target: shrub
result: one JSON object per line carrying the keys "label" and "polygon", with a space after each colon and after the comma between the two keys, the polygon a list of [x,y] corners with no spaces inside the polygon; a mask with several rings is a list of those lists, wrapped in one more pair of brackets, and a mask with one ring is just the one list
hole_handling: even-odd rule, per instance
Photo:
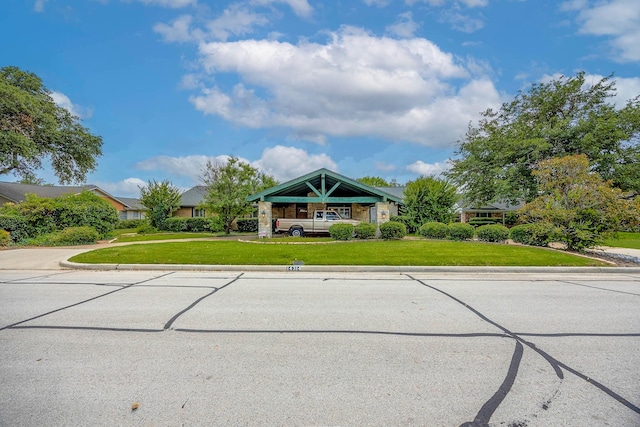
{"label": "shrub", "polygon": [[507,240],[509,236],[509,230],[507,227],[497,224],[491,225],[484,225],[477,228],[476,232],[479,240],[489,242],[503,242]]}
{"label": "shrub", "polygon": [[145,223],[135,231],[139,234],[151,234],[156,233],[159,231],[149,223],[145,222]]}
{"label": "shrub", "polygon": [[95,243],[100,237],[99,233],[92,227],[83,226],[81,227],[70,227],[63,230],[45,234],[34,239],[29,243],[40,246],[70,246]]}
{"label": "shrub", "polygon": [[354,230],[358,239],[370,239],[375,237],[377,229],[376,225],[371,223],[361,222],[355,226]]}
{"label": "shrub", "polygon": [[224,223],[222,219],[218,216],[214,216],[212,217],[207,219],[208,221],[208,225],[209,229],[212,233],[225,231],[224,230]]}
{"label": "shrub", "polygon": [[427,238],[436,239],[445,239],[448,235],[449,231],[449,227],[445,224],[440,222],[428,222],[423,224],[418,231],[420,235]]}
{"label": "shrub", "polygon": [[404,224],[408,233],[412,234],[416,232],[417,230],[416,226],[414,225],[409,216],[391,216],[389,220],[389,221],[398,222]]}
{"label": "shrub", "polygon": [[486,225],[495,224],[500,224],[502,223],[502,219],[500,218],[482,217],[477,217],[469,219],[467,223],[475,227]]}
{"label": "shrub", "polygon": [[510,229],[509,236],[514,242],[528,245],[545,247],[552,241],[555,227],[549,223],[539,222],[541,223],[531,223],[514,226]]}
{"label": "shrub", "polygon": [[12,240],[15,242],[19,242],[24,240],[29,237],[29,228],[27,222],[23,216],[13,215],[0,215],[0,229],[4,230],[9,232]]}
{"label": "shrub", "polygon": [[121,229],[130,229],[137,228],[143,225],[146,221],[145,219],[131,219],[127,220],[121,220],[117,223],[116,228]]}
{"label": "shrub", "polygon": [[190,218],[176,217],[170,217],[165,220],[162,224],[162,230],[172,232],[180,232],[187,231],[187,223],[186,221]]}
{"label": "shrub", "polygon": [[10,232],[0,229],[0,246],[5,247],[12,243],[12,240]]}
{"label": "shrub", "polygon": [[398,222],[391,221],[380,224],[380,228],[381,238],[386,240],[397,239],[402,239],[407,233],[407,229],[405,224]]}
{"label": "shrub", "polygon": [[459,241],[467,240],[471,240],[475,233],[474,227],[468,224],[464,223],[451,223],[449,226],[449,239]]}
{"label": "shrub", "polygon": [[258,218],[243,218],[236,220],[238,232],[253,232],[258,233]]}
{"label": "shrub", "polygon": [[513,211],[510,211],[505,214],[505,225],[510,227],[515,225],[518,221],[519,217],[517,213]]}
{"label": "shrub", "polygon": [[338,223],[339,224],[334,224],[329,227],[329,232],[332,238],[336,240],[349,240],[353,238],[354,232],[354,227],[352,224]]}

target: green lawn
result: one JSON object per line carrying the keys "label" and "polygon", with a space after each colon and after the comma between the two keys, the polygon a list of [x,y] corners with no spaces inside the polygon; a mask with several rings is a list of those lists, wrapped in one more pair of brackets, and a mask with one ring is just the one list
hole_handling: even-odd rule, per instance
{"label": "green lawn", "polygon": [[[163,240],[190,239],[219,237],[227,235],[223,232],[215,233],[206,232],[196,233],[190,233],[182,232],[178,233],[170,232],[163,232],[147,234],[134,234],[135,230],[130,233],[134,235],[126,235],[129,233],[114,233],[117,237],[116,242],[121,243],[148,241]],[[231,236],[241,236],[245,234],[232,233]],[[250,233],[251,237],[256,233]]]}
{"label": "green lawn", "polygon": [[599,261],[557,251],[522,246],[468,242],[421,240],[403,240],[395,241],[349,242],[330,244],[306,245],[246,243],[235,241],[200,241],[121,246],[97,250],[74,256],[70,261],[82,263],[140,264],[197,264],[220,265],[291,265],[294,260],[302,261],[307,265],[379,265],[402,266],[604,266],[609,265]]}
{"label": "green lawn", "polygon": [[604,244],[606,246],[628,248],[636,249],[640,249],[640,233],[622,232],[616,233],[615,238],[607,239]]}

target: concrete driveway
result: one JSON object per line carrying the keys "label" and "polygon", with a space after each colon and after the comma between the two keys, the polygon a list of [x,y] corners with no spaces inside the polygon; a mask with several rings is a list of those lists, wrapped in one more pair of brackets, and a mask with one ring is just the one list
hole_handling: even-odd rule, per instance
{"label": "concrete driveway", "polygon": [[27,270],[1,270],[0,279],[0,425],[292,425],[565,426],[640,426],[640,274],[465,274],[459,273],[371,274],[283,272],[277,273]]}

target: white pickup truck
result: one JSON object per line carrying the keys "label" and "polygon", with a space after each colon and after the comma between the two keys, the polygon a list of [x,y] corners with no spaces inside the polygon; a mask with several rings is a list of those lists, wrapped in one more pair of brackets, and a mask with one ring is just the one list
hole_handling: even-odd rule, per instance
{"label": "white pickup truck", "polygon": [[290,236],[300,237],[307,233],[318,233],[328,234],[330,226],[337,223],[344,223],[356,225],[361,221],[347,219],[343,219],[337,212],[330,210],[315,210],[311,219],[278,218],[275,222],[275,232],[288,232]]}

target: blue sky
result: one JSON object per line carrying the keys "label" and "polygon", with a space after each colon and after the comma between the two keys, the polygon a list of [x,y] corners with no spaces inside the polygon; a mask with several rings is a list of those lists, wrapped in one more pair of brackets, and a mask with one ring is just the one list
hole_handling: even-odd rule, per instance
{"label": "blue sky", "polygon": [[[168,0],[3,0],[0,5],[0,66],[13,65],[40,75],[58,103],[81,117],[84,125],[104,139],[103,152],[98,168],[86,179],[117,196],[136,197],[148,179],[168,179],[184,190],[198,183],[201,169],[208,158],[224,161],[227,156],[238,156],[282,182],[323,167],[354,178],[376,176],[403,183],[423,175],[443,172],[469,122],[477,121],[480,112],[512,99],[518,90],[525,90],[533,83],[583,70],[593,81],[615,72],[619,95],[611,101],[619,105],[640,94],[640,2],[636,0],[457,0],[249,0],[239,1]],[[57,182],[47,169],[39,175],[48,182]]]}

